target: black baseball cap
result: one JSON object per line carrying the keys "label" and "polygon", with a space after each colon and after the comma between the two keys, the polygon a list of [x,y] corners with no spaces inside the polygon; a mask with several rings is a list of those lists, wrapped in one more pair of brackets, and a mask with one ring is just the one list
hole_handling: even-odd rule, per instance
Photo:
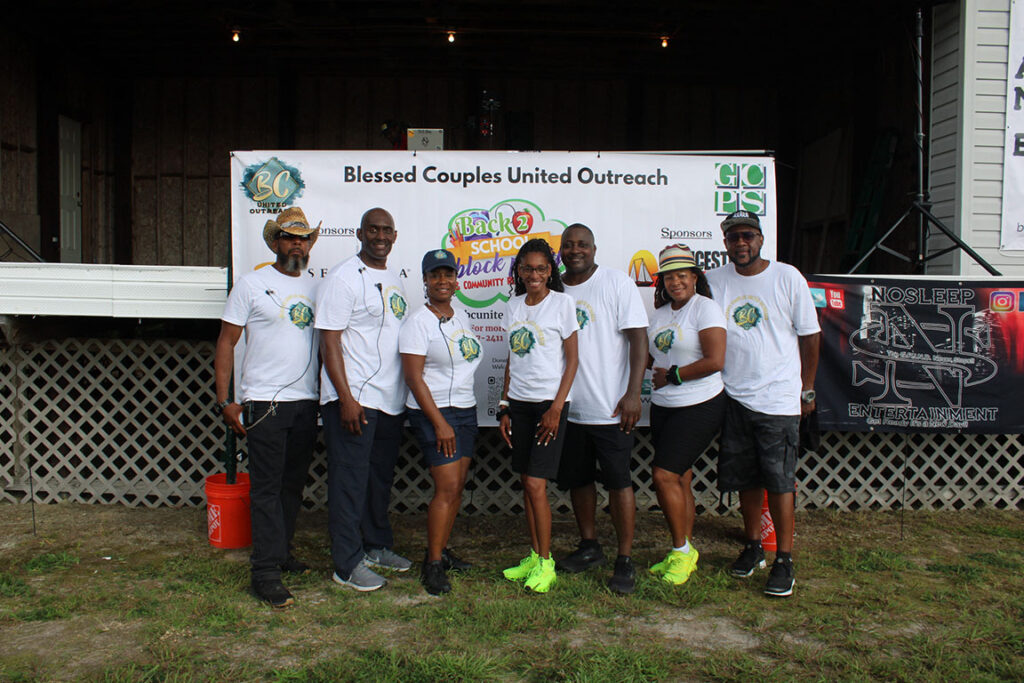
{"label": "black baseball cap", "polygon": [[762,231],[760,226],[759,217],[755,213],[744,210],[739,210],[730,214],[722,221],[721,226],[724,233],[732,227],[740,225],[745,225],[755,228],[759,231]]}

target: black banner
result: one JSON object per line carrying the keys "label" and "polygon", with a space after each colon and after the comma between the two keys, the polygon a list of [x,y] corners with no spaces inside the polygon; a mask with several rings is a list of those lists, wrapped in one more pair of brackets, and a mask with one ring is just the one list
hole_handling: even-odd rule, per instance
{"label": "black banner", "polygon": [[816,382],[818,422],[822,430],[847,431],[1014,433],[1024,432],[1024,280],[968,280],[903,277],[828,276],[808,277],[822,329],[822,347]]}

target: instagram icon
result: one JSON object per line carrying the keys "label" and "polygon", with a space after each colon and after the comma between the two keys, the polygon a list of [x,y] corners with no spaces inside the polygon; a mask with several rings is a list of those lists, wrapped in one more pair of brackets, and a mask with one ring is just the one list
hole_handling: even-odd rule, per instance
{"label": "instagram icon", "polygon": [[994,312],[1008,312],[1014,310],[1015,298],[1015,293],[1008,291],[993,291],[990,296],[990,310]]}

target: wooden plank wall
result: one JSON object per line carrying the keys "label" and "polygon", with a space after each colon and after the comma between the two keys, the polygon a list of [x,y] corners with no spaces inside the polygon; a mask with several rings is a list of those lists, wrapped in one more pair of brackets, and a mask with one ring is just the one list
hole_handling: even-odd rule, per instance
{"label": "wooden plank wall", "polygon": [[[233,149],[280,149],[282,139],[290,139],[295,149],[391,149],[380,131],[381,123],[392,118],[414,127],[444,127],[448,149],[505,149],[505,116],[525,115],[534,149],[579,150],[766,148],[778,138],[775,94],[766,89],[754,122],[737,120],[739,90],[660,83],[631,84],[624,79],[541,80],[512,77],[470,82],[455,77],[423,78],[401,77],[388,78],[308,76],[287,84],[265,79],[152,79],[135,82],[132,169],[133,261],[137,264],[224,266],[228,261],[229,215],[229,152]],[[494,139],[480,138],[466,122],[478,113],[480,93],[485,89],[500,100]],[[282,120],[293,123],[293,130],[282,130]]]}
{"label": "wooden plank wall", "polygon": [[0,218],[38,251],[39,247],[39,232],[37,202],[37,177],[38,169],[36,71],[32,52],[24,42],[6,31],[0,31]]}

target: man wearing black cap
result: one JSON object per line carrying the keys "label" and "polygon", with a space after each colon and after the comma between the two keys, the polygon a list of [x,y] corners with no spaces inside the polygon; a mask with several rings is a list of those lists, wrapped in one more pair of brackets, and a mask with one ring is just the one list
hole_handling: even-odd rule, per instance
{"label": "man wearing black cap", "polygon": [[[304,573],[309,568],[289,553],[316,436],[317,390],[317,340],[313,325],[317,280],[303,276],[310,251],[318,236],[319,226],[311,229],[301,208],[290,207],[264,225],[264,239],[277,258],[273,264],[243,275],[231,290],[224,312],[215,354],[216,405],[226,424],[241,436],[247,436],[252,530],[251,589],[254,595],[278,609],[292,605],[293,597],[281,581],[282,571]],[[234,350],[244,328],[246,343],[238,392],[241,403],[228,400]]]}
{"label": "man wearing black cap", "polygon": [[739,491],[747,543],[730,570],[734,577],[749,577],[757,567],[766,567],[760,539],[760,512],[765,489],[779,547],[764,590],[767,595],[787,598],[795,585],[792,558],[796,460],[800,417],[815,410],[814,384],[821,331],[806,280],[793,266],[761,258],[763,235],[757,214],[741,210],[728,215],[721,224],[730,264],[706,273],[716,301],[723,307],[727,322],[726,358],[722,376],[729,399],[722,433],[718,477],[720,491]]}

